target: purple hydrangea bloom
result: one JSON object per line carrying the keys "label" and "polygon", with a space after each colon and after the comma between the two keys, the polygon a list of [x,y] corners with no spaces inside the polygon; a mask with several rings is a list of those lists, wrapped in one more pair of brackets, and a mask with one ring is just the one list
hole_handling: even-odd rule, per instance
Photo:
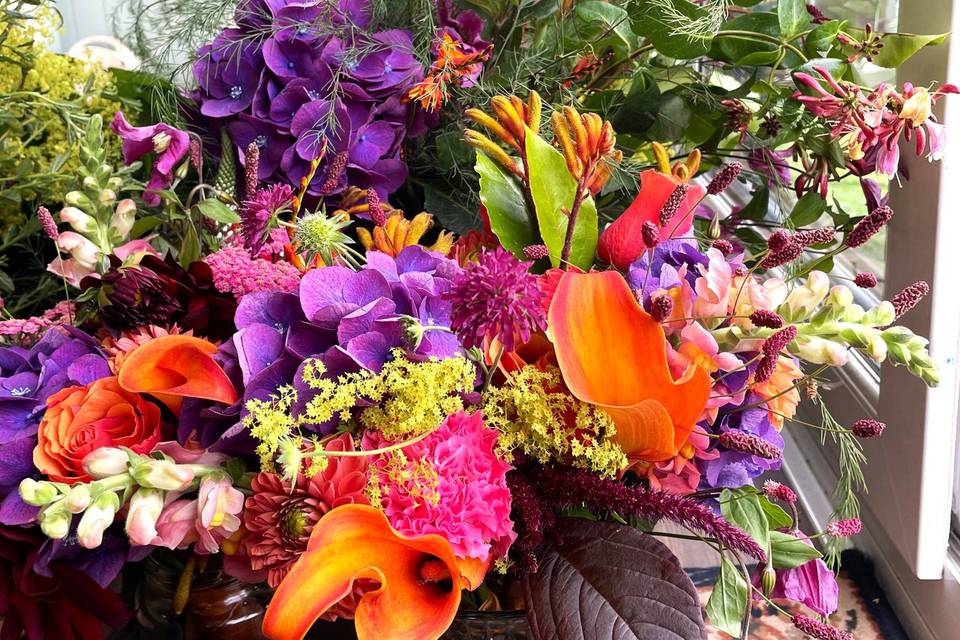
{"label": "purple hydrangea bloom", "polygon": [[[733,488],[751,484],[753,479],[771,470],[780,469],[781,460],[771,460],[740,451],[733,451],[718,446],[719,458],[703,461],[703,483],[709,487],[728,487]],[[769,415],[766,409],[759,407],[743,410],[733,404],[720,409],[718,417],[711,428],[716,435],[728,431],[738,431],[757,436],[780,449],[784,449],[784,439],[769,421]],[[752,405],[760,399],[749,393],[744,401],[744,405]],[[710,425],[703,425],[710,432]]]}
{"label": "purple hydrangea bloom", "polygon": [[[311,195],[335,195],[349,186],[376,189],[384,198],[399,187],[407,177],[406,165],[400,157],[401,141],[426,131],[425,120],[417,105],[403,100],[408,90],[423,78],[423,67],[415,57],[411,33],[399,29],[372,33],[362,30],[369,22],[371,9],[368,0],[344,0],[333,4],[317,0],[246,0],[239,5],[235,16],[236,25],[221,32],[214,40],[200,49],[193,71],[199,89],[195,94],[202,115],[224,124],[240,153],[252,142],[261,147],[259,178],[267,182],[283,182],[295,185],[309,172],[311,160],[322,159],[308,190]],[[451,27],[463,32],[464,37],[477,40],[484,24],[472,12],[465,12],[452,18]]]}
{"label": "purple hydrangea bloom", "polygon": [[32,460],[32,453],[35,446],[37,429],[49,397],[65,387],[85,385],[111,374],[105,353],[92,337],[72,326],[60,326],[50,329],[29,349],[13,346],[0,348],[0,501],[0,524],[27,524],[36,514],[36,509],[22,502],[16,489],[21,480],[37,473]]}
{"label": "purple hydrangea bloom", "polygon": [[[221,345],[215,357],[236,387],[243,390],[241,400],[229,407],[203,400],[186,399],[181,412],[178,439],[183,442],[192,437],[211,450],[250,457],[256,444],[241,423],[246,402],[252,399],[268,399],[280,386],[292,384],[298,389],[301,405],[309,399],[311,391],[299,381],[298,370],[306,358],[321,358],[329,377],[362,370],[378,371],[397,347],[405,350],[410,358],[447,358],[462,352],[461,343],[450,330],[451,304],[442,297],[461,270],[456,262],[416,245],[404,249],[395,259],[379,252],[369,252],[367,266],[358,272],[338,265],[315,269],[303,276],[298,293],[258,292],[242,297],[234,319],[238,330],[232,339]],[[315,425],[320,432],[330,433],[337,424]],[[410,341],[414,333],[418,339],[415,344]]]}

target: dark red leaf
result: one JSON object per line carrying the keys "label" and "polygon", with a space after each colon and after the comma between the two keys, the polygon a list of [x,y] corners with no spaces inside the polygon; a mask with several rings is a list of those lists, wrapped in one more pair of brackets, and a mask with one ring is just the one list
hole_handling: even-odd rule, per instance
{"label": "dark red leaf", "polygon": [[538,572],[528,575],[525,581],[528,617],[534,640],[691,640],[704,638],[702,612],[694,585],[669,549],[654,538],[626,525],[568,517],[558,528],[559,540],[548,546],[540,559]]}

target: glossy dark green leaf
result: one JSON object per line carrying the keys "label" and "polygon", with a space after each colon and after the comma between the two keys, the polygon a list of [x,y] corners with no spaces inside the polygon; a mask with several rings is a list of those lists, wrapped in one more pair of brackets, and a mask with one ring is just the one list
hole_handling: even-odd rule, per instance
{"label": "glossy dark green leaf", "polygon": [[[559,266],[569,219],[567,213],[571,210],[578,185],[568,171],[562,154],[541,137],[528,130],[526,137],[526,152],[529,164],[529,180],[541,236],[550,253],[550,261],[553,266]],[[599,232],[596,206],[592,198],[588,197],[582,201],[575,224],[569,261],[581,269],[588,270],[593,265]]]}
{"label": "glossy dark green leaf", "polygon": [[746,609],[751,604],[749,598],[749,587],[740,570],[736,567],[724,556],[721,560],[719,576],[708,601],[705,610],[711,625],[724,632],[734,637],[740,637],[742,623]]}
{"label": "glossy dark green leaf", "polygon": [[694,20],[706,18],[707,14],[705,10],[686,0],[637,0],[628,6],[634,23],[633,28],[637,34],[648,39],[658,52],[672,58],[681,59],[692,59],[704,55],[710,50],[711,37],[688,37],[675,33],[675,23],[671,13],[675,12]]}
{"label": "glossy dark green leaf", "polygon": [[225,224],[235,224],[241,222],[240,216],[231,208],[216,198],[208,198],[199,202],[196,206],[200,213],[206,217],[217,222]]}
{"label": "glossy dark green leaf", "polygon": [[653,123],[646,133],[647,138],[654,141],[667,142],[681,139],[690,123],[692,115],[692,109],[678,92],[669,92],[662,96],[659,110]]}
{"label": "glossy dark green leaf", "polygon": [[810,17],[806,7],[806,0],[778,0],[777,7],[779,25],[781,35],[788,40],[803,31],[810,21]]}
{"label": "glossy dark green leaf", "polygon": [[836,44],[836,39],[845,21],[832,20],[814,27],[806,37],[804,43],[804,49],[808,56],[815,58],[825,54]]}
{"label": "glossy dark green leaf", "polygon": [[772,530],[790,528],[793,523],[793,519],[785,510],[765,496],[762,495],[758,496],[760,504],[767,518],[769,527]]}
{"label": "glossy dark green leaf", "polygon": [[648,74],[639,74],[633,81],[625,98],[620,106],[611,117],[611,122],[618,134],[640,134],[646,132],[654,123],[660,110],[661,94],[659,87],[653,78]]}
{"label": "glossy dark green leaf", "polygon": [[472,230],[482,230],[482,222],[479,215],[479,204],[474,200],[454,195],[446,191],[439,185],[425,184],[424,189],[424,207],[426,211],[434,215],[443,228],[460,235],[467,233]]}
{"label": "glossy dark green leaf", "polygon": [[795,227],[804,227],[814,223],[820,218],[827,208],[827,203],[817,192],[808,192],[801,197],[796,203],[790,214],[789,219],[790,223]]}
{"label": "glossy dark green leaf", "polygon": [[574,47],[581,47],[585,43],[599,50],[611,49],[622,54],[626,54],[638,46],[638,39],[631,29],[630,17],[625,9],[614,4],[597,0],[588,0],[575,5],[572,28],[564,31],[569,39],[575,39]]}
{"label": "glossy dark green leaf", "polygon": [[883,46],[878,55],[874,57],[873,63],[881,67],[898,68],[906,61],[926,46],[933,46],[942,44],[949,34],[923,35],[893,33],[884,35],[882,40]]}
{"label": "glossy dark green leaf", "polygon": [[136,220],[130,232],[130,237],[136,239],[142,237],[158,226],[163,222],[162,218],[155,216],[144,216]]}
{"label": "glossy dark green leaf", "polygon": [[775,569],[786,569],[795,568],[811,560],[823,557],[820,552],[802,540],[790,534],[772,530],[770,534],[772,561]]}
{"label": "glossy dark green leaf", "polygon": [[627,525],[565,517],[559,524],[558,534],[538,559],[539,569],[534,573],[525,572],[524,587],[532,640],[702,640],[704,633],[702,614],[695,587],[669,549],[655,538]]}
{"label": "glossy dark green leaf", "polygon": [[521,187],[514,176],[508,174],[496,163],[485,154],[477,151],[475,168],[480,177],[480,198],[487,211],[492,231],[498,238],[504,247],[519,257],[523,257],[522,248],[539,242],[539,236],[533,223],[532,212],[528,212]]}
{"label": "glossy dark green leaf", "polygon": [[769,207],[769,199],[770,193],[768,187],[764,185],[758,188],[755,192],[749,203],[740,210],[738,218],[754,221],[761,220],[768,215]]}
{"label": "glossy dark green leaf", "polygon": [[186,232],[178,252],[177,257],[178,261],[185,270],[194,262],[200,259],[201,251],[200,241],[194,224],[188,224],[186,228]]}

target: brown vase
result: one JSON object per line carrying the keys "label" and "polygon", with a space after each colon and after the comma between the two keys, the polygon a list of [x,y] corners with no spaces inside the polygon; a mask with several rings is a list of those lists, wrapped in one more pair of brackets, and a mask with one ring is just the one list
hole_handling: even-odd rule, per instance
{"label": "brown vase", "polygon": [[493,612],[464,610],[458,613],[447,632],[442,636],[440,640],[528,640],[532,638],[529,625],[524,611],[505,611]]}

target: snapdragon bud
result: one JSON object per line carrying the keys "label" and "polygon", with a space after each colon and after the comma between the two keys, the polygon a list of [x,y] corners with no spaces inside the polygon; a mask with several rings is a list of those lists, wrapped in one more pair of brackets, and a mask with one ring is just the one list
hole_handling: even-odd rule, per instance
{"label": "snapdragon bud", "polygon": [[92,499],[89,487],[83,484],[74,484],[67,494],[64,503],[66,507],[71,513],[75,514],[83,512],[90,504]]}
{"label": "snapdragon bud", "polygon": [[91,549],[99,547],[102,542],[102,537],[105,530],[113,523],[116,513],[120,506],[119,497],[113,491],[108,491],[101,494],[83,514],[77,528],[77,536],[78,542],[83,548]]}
{"label": "snapdragon bud", "polygon": [[841,285],[836,285],[831,288],[827,299],[827,303],[842,308],[853,304],[854,298],[853,292],[848,287]]}
{"label": "snapdragon bud", "polygon": [[48,538],[55,539],[64,539],[68,534],[72,518],[72,514],[56,505],[54,507],[43,511],[40,516],[40,522],[41,530]]}
{"label": "snapdragon bud", "polygon": [[44,481],[39,482],[31,478],[26,478],[19,484],[19,489],[20,495],[24,502],[33,506],[44,506],[54,501],[59,495],[59,491],[56,486],[52,483]]}
{"label": "snapdragon bud", "polygon": [[139,486],[169,491],[182,491],[188,488],[195,478],[194,470],[167,460],[146,459],[138,463],[131,468],[131,474]]}
{"label": "snapdragon bud", "polygon": [[61,221],[67,223],[76,231],[83,234],[88,235],[96,231],[97,225],[94,218],[79,209],[75,207],[65,207],[58,212]]}
{"label": "snapdragon bud", "polygon": [[92,209],[93,203],[87,195],[80,191],[70,191],[64,197],[64,201],[68,206],[77,207],[84,209]]}
{"label": "snapdragon bud", "polygon": [[85,472],[93,478],[100,479],[125,473],[128,469],[130,459],[127,453],[121,449],[113,447],[99,447],[84,457],[82,464]]}
{"label": "snapdragon bud", "polygon": [[156,525],[164,505],[164,493],[158,490],[141,487],[131,498],[125,524],[125,530],[132,544],[137,545],[149,545],[158,535]]}
{"label": "snapdragon bud", "polygon": [[843,366],[847,361],[849,357],[847,349],[843,344],[817,336],[807,336],[801,335],[794,340],[792,351],[800,358],[814,364],[829,364],[833,366]]}
{"label": "snapdragon bud", "polygon": [[807,319],[827,296],[830,288],[829,277],[824,272],[813,271],[808,276],[804,285],[794,288],[787,296],[785,300],[776,311],[788,322],[795,322]]}

